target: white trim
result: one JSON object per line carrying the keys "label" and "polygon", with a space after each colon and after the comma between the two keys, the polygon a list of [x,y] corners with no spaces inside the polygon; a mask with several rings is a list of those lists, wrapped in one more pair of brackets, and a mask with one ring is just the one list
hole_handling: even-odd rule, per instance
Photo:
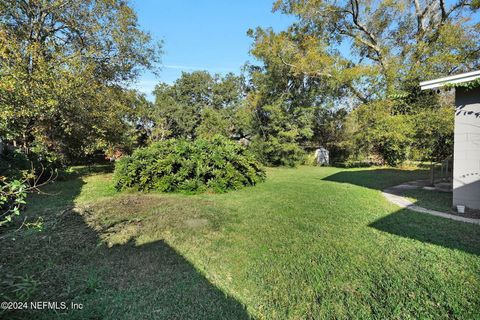
{"label": "white trim", "polygon": [[421,90],[432,89],[441,87],[447,84],[453,84],[466,82],[474,80],[478,78],[480,78],[480,70],[475,71],[456,75],[447,77],[440,78],[432,80],[420,82]]}

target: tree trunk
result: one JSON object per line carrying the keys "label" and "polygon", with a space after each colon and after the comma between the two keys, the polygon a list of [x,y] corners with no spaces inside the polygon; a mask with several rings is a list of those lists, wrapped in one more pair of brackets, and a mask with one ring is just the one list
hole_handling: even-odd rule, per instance
{"label": "tree trunk", "polygon": [[435,162],[431,161],[430,170],[430,185],[433,186],[434,186],[434,178],[435,180],[434,173],[434,163]]}

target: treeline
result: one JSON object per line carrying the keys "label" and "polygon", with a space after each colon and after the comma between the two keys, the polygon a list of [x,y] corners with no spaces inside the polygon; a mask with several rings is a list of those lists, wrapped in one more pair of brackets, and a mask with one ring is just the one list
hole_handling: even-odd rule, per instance
{"label": "treeline", "polygon": [[425,95],[424,99],[431,100],[429,105],[409,103],[407,111],[403,99],[386,99],[358,105],[354,108],[329,106],[315,101],[318,97],[314,92],[320,84],[311,82],[311,99],[300,89],[298,97],[288,98],[288,89],[283,95],[264,97],[268,83],[264,83],[267,73],[254,71],[246,77],[229,74],[223,77],[210,75],[207,71],[185,73],[171,85],[160,83],[155,90],[155,103],[147,103],[141,127],[145,137],[137,142],[146,145],[152,142],[175,138],[194,140],[198,138],[208,138],[221,135],[247,145],[265,165],[296,165],[306,160],[306,154],[323,145],[330,150],[333,162],[351,163],[362,161],[383,164],[396,165],[407,159],[438,161],[451,155],[453,144],[453,103],[448,92],[440,96]]}
{"label": "treeline", "polygon": [[297,17],[296,22],[282,33],[260,28],[248,31],[252,39],[251,53],[259,64],[246,64],[243,75],[213,75],[203,71],[185,73],[172,84],[158,84],[155,89],[155,101],[151,102],[137,92],[128,89],[143,69],[158,70],[161,47],[139,28],[135,12],[127,2],[118,0],[51,1],[30,1],[0,0],[0,134],[4,148],[1,166],[8,167],[17,158],[60,164],[83,163],[104,155],[115,157],[155,142],[175,138],[191,140],[221,135],[245,145],[266,165],[294,165],[304,161],[306,154],[321,145],[330,150],[333,162],[353,163],[363,161],[396,165],[407,159],[438,161],[452,154],[453,124],[452,94],[448,92],[437,94],[419,91],[419,81],[478,68],[480,59],[480,29],[476,2],[460,1],[452,5],[440,0],[427,2],[357,1],[275,1],[274,10]]}
{"label": "treeline", "polygon": [[300,158],[301,151],[323,145],[332,152],[333,161],[352,163],[363,161],[396,165],[407,159],[440,161],[453,153],[453,128],[454,116],[452,92],[433,93],[420,91],[419,81],[477,69],[480,63],[480,27],[478,13],[478,2],[461,1],[451,4],[440,1],[349,1],[279,0],[274,3],[274,10],[297,17],[297,21],[285,31],[279,32],[259,28],[248,31],[253,40],[251,54],[263,63],[259,66],[250,66],[251,93],[247,99],[255,113],[258,140],[262,147],[259,152],[266,163],[284,164]]}

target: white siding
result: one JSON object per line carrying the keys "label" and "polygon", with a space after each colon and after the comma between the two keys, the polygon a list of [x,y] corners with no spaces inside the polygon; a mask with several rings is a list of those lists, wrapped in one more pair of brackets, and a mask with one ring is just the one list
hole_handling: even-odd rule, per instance
{"label": "white siding", "polygon": [[473,209],[480,209],[480,88],[468,90],[461,88],[456,88],[456,95],[455,134],[454,140],[453,205],[464,205]]}

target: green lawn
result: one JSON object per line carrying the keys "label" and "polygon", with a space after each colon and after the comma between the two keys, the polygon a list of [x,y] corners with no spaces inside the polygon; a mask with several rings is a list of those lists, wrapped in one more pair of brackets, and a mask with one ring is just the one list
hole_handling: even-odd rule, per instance
{"label": "green lawn", "polygon": [[450,212],[452,208],[452,193],[433,190],[414,189],[403,191],[403,196],[407,198],[416,204],[416,205],[430,209],[446,212]]}
{"label": "green lawn", "polygon": [[66,318],[71,319],[241,319],[246,318],[275,319],[350,319],[480,319],[480,226],[462,223],[400,209],[384,199],[379,190],[405,181],[426,178],[427,172],[387,169],[347,169],[303,167],[296,169],[269,169],[267,181],[257,186],[223,194],[204,195],[116,193],[110,182],[111,173],[84,173],[49,186],[47,191],[52,194],[32,197],[27,216],[42,218],[44,226],[41,232],[25,229],[16,233],[14,242],[11,238],[1,239],[0,263],[3,280],[0,292],[11,300],[62,301],[82,303],[84,309],[52,312],[40,311],[8,313],[7,318],[40,319]]}

